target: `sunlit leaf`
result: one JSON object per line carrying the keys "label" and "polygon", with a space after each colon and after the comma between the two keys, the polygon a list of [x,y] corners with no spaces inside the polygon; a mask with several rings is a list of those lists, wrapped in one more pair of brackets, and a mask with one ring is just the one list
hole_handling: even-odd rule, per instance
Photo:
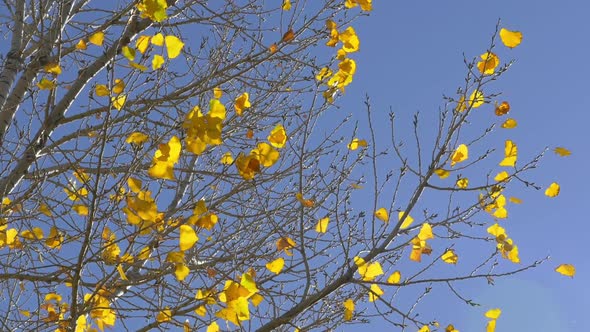
{"label": "sunlit leaf", "polygon": [[187,225],[181,225],[179,228],[180,233],[179,240],[179,244],[180,250],[185,251],[193,247],[194,245],[198,240],[198,238],[195,231],[191,226]]}
{"label": "sunlit leaf", "polygon": [[237,97],[234,104],[234,107],[238,115],[242,115],[243,111],[246,109],[251,107],[251,104],[249,100],[249,95],[246,91],[244,93]]}
{"label": "sunlit leaf", "polygon": [[363,258],[356,256],[355,255],[354,260],[355,264],[357,265],[358,271],[363,281],[373,281],[378,276],[384,274],[380,263],[378,262],[366,263]]}
{"label": "sunlit leaf", "polygon": [[51,90],[55,88],[56,87],[56,83],[55,82],[44,77],[36,84],[39,89],[44,90]]}
{"label": "sunlit leaf", "polygon": [[171,310],[166,307],[166,309],[162,310],[158,313],[156,317],[156,321],[160,323],[166,322],[171,320],[172,316],[172,314]]}
{"label": "sunlit leaf", "polygon": [[288,237],[282,237],[276,242],[277,250],[279,250],[279,251],[283,250],[288,256],[292,256],[292,252],[288,249],[294,248],[296,244],[295,241]]}
{"label": "sunlit leaf", "polygon": [[521,32],[519,31],[511,31],[504,28],[503,27],[500,31],[500,37],[502,42],[506,47],[513,48],[517,46],[521,43],[523,36]]}
{"label": "sunlit leaf", "polygon": [[372,302],[376,301],[380,296],[384,294],[383,290],[376,284],[372,284],[370,288],[369,297],[369,301]]}
{"label": "sunlit leaf", "polygon": [[291,6],[291,1],[289,0],[283,0],[282,9],[284,11],[288,11],[290,10],[292,5]]}
{"label": "sunlit leaf", "polygon": [[266,268],[270,271],[276,274],[280,274],[283,268],[285,263],[283,258],[281,257],[278,258],[266,264]]}
{"label": "sunlit leaf", "polygon": [[178,37],[174,36],[166,36],[165,39],[165,43],[168,56],[169,59],[173,59],[177,57],[180,53],[184,45],[184,44]]}
{"label": "sunlit leaf", "polygon": [[570,264],[561,264],[554,270],[557,272],[563,275],[571,277],[574,277],[576,271],[574,266]]}
{"label": "sunlit leaf", "polygon": [[555,147],[553,151],[558,155],[563,157],[571,155],[571,152],[567,149],[563,147]]}
{"label": "sunlit leaf", "polygon": [[354,301],[351,299],[347,299],[347,300],[343,302],[344,310],[344,321],[350,321],[352,318],[354,313],[355,307]]}
{"label": "sunlit leaf", "polygon": [[294,31],[291,29],[290,29],[283,35],[282,40],[283,42],[287,43],[293,40],[295,37]]}
{"label": "sunlit leaf", "polygon": [[450,174],[451,173],[447,170],[441,169],[442,168],[438,168],[434,170],[434,173],[439,176],[440,179],[444,179],[448,177]]}
{"label": "sunlit leaf", "polygon": [[76,45],[75,48],[78,50],[86,50],[87,48],[87,43],[84,41],[86,40],[80,39]]}
{"label": "sunlit leaf", "polygon": [[367,147],[367,143],[366,140],[362,139],[355,138],[347,145],[348,149],[349,149],[353,151],[357,149],[359,148],[357,147]]}
{"label": "sunlit leaf", "polygon": [[45,73],[46,72],[52,74],[56,76],[61,74],[62,72],[62,70],[58,63],[53,62],[44,66]]}
{"label": "sunlit leaf", "polygon": [[282,124],[277,124],[270,134],[267,138],[271,145],[277,148],[282,148],[285,146],[287,139],[287,135],[285,129]]}
{"label": "sunlit leaf", "polygon": [[477,63],[477,67],[481,73],[485,75],[489,75],[493,74],[496,68],[500,63],[500,61],[496,54],[495,54],[491,52],[487,52],[481,55],[480,54],[481,61]]}
{"label": "sunlit leaf", "polygon": [[[409,227],[414,221],[414,219],[408,214],[400,227],[400,229],[405,229]],[[404,214],[403,210],[398,213],[398,220],[402,221],[401,220]]]}
{"label": "sunlit leaf", "polygon": [[206,330],[206,332],[219,332],[220,330],[220,328],[217,322],[211,322],[213,323],[209,324]]}
{"label": "sunlit leaf", "polygon": [[387,282],[391,284],[397,284],[399,283],[401,279],[401,275],[400,271],[395,271],[388,277]]}
{"label": "sunlit leaf", "polygon": [[152,37],[151,36],[151,40],[150,38],[152,44],[156,46],[160,46],[160,47],[164,45],[164,37],[162,33],[158,33]]}
{"label": "sunlit leaf", "polygon": [[134,49],[128,46],[123,46],[121,50],[121,54],[130,61],[134,61],[136,53]]}
{"label": "sunlit leaf", "polygon": [[319,233],[326,233],[330,219],[329,217],[325,217],[325,218],[320,219],[317,224],[315,230]]}
{"label": "sunlit leaf", "polygon": [[345,52],[350,53],[358,51],[360,42],[358,36],[357,36],[355,31],[352,27],[348,27],[344,31],[339,33],[338,38],[343,44],[342,48]]}
{"label": "sunlit leaf", "polygon": [[518,204],[522,204],[523,202],[522,200],[516,197],[510,197],[509,200],[511,203]]}
{"label": "sunlit leaf", "polygon": [[223,154],[220,160],[220,164],[221,163],[225,165],[231,165],[234,161],[234,159],[231,153],[232,152],[227,152]]}
{"label": "sunlit leaf", "polygon": [[456,264],[458,261],[458,257],[453,249],[448,249],[441,257],[441,258],[445,263],[452,264]]}
{"label": "sunlit leaf", "polygon": [[140,132],[133,132],[133,133],[129,135],[126,139],[126,143],[131,144],[141,145],[146,142],[149,138],[149,136]]}
{"label": "sunlit leaf", "polygon": [[384,207],[380,208],[376,211],[375,210],[375,215],[378,219],[387,223],[389,220],[388,212]]}
{"label": "sunlit leaf", "polygon": [[484,104],[485,100],[485,98],[483,92],[478,90],[474,90],[467,101],[467,105],[469,106],[469,105],[473,108],[477,108]]}
{"label": "sunlit leaf", "polygon": [[502,123],[501,127],[507,129],[512,129],[516,127],[517,127],[517,122],[515,119],[509,118]]}
{"label": "sunlit leaf", "polygon": [[499,164],[499,166],[512,167],[514,167],[517,160],[518,154],[518,150],[516,145],[513,141],[509,140],[505,140],[505,147],[504,151],[505,157]]}
{"label": "sunlit leaf", "polygon": [[104,32],[100,31],[93,34],[89,37],[89,42],[93,44],[98,46],[102,46],[104,39]]}
{"label": "sunlit leaf", "polygon": [[156,70],[162,67],[162,66],[165,62],[164,58],[160,55],[159,54],[155,54],[153,57],[152,62],[152,69],[155,70]]}
{"label": "sunlit leaf", "polygon": [[89,210],[87,206],[77,204],[72,206],[72,210],[73,210],[77,213],[82,216],[86,216],[89,214]]}
{"label": "sunlit leaf", "polygon": [[501,116],[507,114],[510,110],[510,104],[506,101],[504,101],[499,105],[496,103],[495,111],[494,111],[497,116]]}
{"label": "sunlit leaf", "polygon": [[468,159],[468,149],[467,145],[463,144],[460,144],[454,152],[451,158],[451,166],[453,166],[458,163],[462,162]]}
{"label": "sunlit leaf", "polygon": [[554,182],[550,184],[550,185],[545,191],[545,195],[549,197],[555,197],[559,195],[560,191],[560,187],[558,183]]}
{"label": "sunlit leaf", "polygon": [[456,181],[456,186],[461,189],[466,189],[468,187],[469,181],[467,178],[461,178]]}
{"label": "sunlit leaf", "polygon": [[144,35],[140,35],[142,36],[139,36],[135,44],[138,51],[143,54],[145,53],[149,45],[149,44],[151,37]]}

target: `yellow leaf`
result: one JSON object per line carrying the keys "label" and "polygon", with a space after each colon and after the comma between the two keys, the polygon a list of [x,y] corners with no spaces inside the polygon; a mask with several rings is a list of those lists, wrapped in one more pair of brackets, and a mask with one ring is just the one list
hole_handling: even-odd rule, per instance
{"label": "yellow leaf", "polygon": [[491,52],[487,52],[479,56],[483,60],[479,62],[478,62],[477,66],[480,72],[481,73],[485,75],[489,75],[493,74],[496,68],[500,63],[500,61],[496,54],[495,54]]}
{"label": "yellow leaf", "polygon": [[283,250],[288,256],[292,256],[292,254],[289,250],[289,249],[294,248],[296,244],[295,241],[288,237],[282,237],[276,242],[277,250]]}
{"label": "yellow leaf", "polygon": [[106,85],[102,84],[98,84],[95,88],[95,94],[100,97],[110,95],[110,92]]}
{"label": "yellow leaf", "polygon": [[357,149],[358,149],[359,145],[361,147],[367,147],[368,144],[367,144],[366,140],[362,139],[355,138],[347,145],[348,149],[349,149],[353,151]]}
{"label": "yellow leaf", "polygon": [[178,160],[180,156],[181,152],[181,142],[177,136],[173,136],[167,144],[160,144],[159,149],[155,152],[154,157],[154,164],[150,168],[147,173],[152,177],[156,178],[174,180],[173,167]]}
{"label": "yellow leaf", "polygon": [[72,208],[75,212],[82,216],[87,216],[89,213],[89,208],[83,205],[73,205]]}
{"label": "yellow leaf", "polygon": [[456,264],[458,261],[458,257],[454,251],[455,250],[449,249],[441,256],[441,258],[445,263],[452,264]]}
{"label": "yellow leaf", "polygon": [[497,116],[501,116],[507,114],[510,110],[510,105],[507,101],[503,101],[502,103],[498,105],[499,104],[495,103],[496,109],[495,107],[495,111],[494,111]]}
{"label": "yellow leaf", "polygon": [[424,325],[417,331],[420,332],[430,332],[430,329],[428,325]]}
{"label": "yellow leaf", "polygon": [[272,146],[264,142],[260,142],[255,149],[254,148],[251,152],[252,155],[256,155],[261,165],[265,167],[270,167],[275,164],[278,160],[280,156],[279,151],[275,150]]}
{"label": "yellow leaf", "polygon": [[450,172],[446,170],[439,168],[437,169],[435,169],[434,172],[436,174],[440,177],[439,178],[443,179],[447,178],[450,174]]}
{"label": "yellow leaf", "polygon": [[522,204],[523,202],[522,200],[516,197],[510,197],[509,200],[511,203],[518,204]]}
{"label": "yellow leaf", "polygon": [[48,79],[44,77],[36,84],[39,89],[44,90],[51,90],[55,88],[56,87],[56,83],[51,80],[48,80]]}
{"label": "yellow leaf", "polygon": [[388,223],[389,215],[388,217],[388,212],[384,207],[380,208],[376,211],[375,210],[375,215],[378,219],[387,223]]}
{"label": "yellow leaf", "polygon": [[139,70],[142,71],[142,72],[147,70],[147,67],[136,63],[132,61],[130,61],[129,64],[131,67]]}
{"label": "yellow leaf", "polygon": [[39,209],[38,208],[39,212],[40,212],[49,217],[53,216],[51,212],[46,204],[40,204]]}
{"label": "yellow leaf", "polygon": [[353,27],[348,27],[346,30],[338,34],[338,38],[343,44],[342,48],[345,52],[350,53],[358,51],[360,42],[358,37]]}
{"label": "yellow leaf", "polygon": [[115,79],[115,83],[112,89],[112,91],[113,93],[118,95],[118,94],[122,93],[125,87],[125,84],[123,80],[119,79]]}
{"label": "yellow leaf", "polygon": [[184,44],[178,37],[174,36],[166,36],[165,39],[165,43],[167,51],[168,57],[169,59],[173,59],[177,57],[180,53],[184,45]]}
{"label": "yellow leaf", "polygon": [[61,68],[58,63],[50,63],[44,66],[44,70],[48,73],[50,73],[57,76],[58,75],[60,75],[62,71]]}
{"label": "yellow leaf", "polygon": [[555,197],[559,195],[560,191],[560,187],[558,183],[554,182],[550,184],[550,186],[546,189],[545,194],[546,196],[551,197]]}
{"label": "yellow leaf", "polygon": [[156,317],[156,321],[160,323],[166,322],[171,320],[172,314],[171,310],[167,307],[165,308],[167,309],[162,310],[158,313]]}
{"label": "yellow leaf", "polygon": [[496,320],[495,319],[488,321],[488,322],[486,326],[486,332],[494,332],[495,330],[496,324]]}
{"label": "yellow leaf", "polygon": [[379,262],[366,263],[362,257],[355,256],[354,261],[358,268],[358,271],[363,281],[372,281],[378,276],[383,274],[382,268]]}
{"label": "yellow leaf", "polygon": [[267,138],[271,145],[277,148],[282,148],[286,145],[287,137],[285,129],[282,124],[277,124],[270,134]]}
{"label": "yellow leaf", "polygon": [[145,143],[149,138],[149,136],[140,132],[133,132],[133,133],[129,135],[126,139],[126,143],[131,144],[141,145]]}
{"label": "yellow leaf", "polygon": [[297,200],[305,207],[313,207],[315,203],[312,199],[305,199],[301,193],[298,193],[295,195]]}
{"label": "yellow leaf", "polygon": [[523,36],[521,32],[519,31],[511,31],[504,28],[503,27],[500,31],[500,37],[502,42],[506,47],[513,48],[517,46],[521,43]]}
{"label": "yellow leaf", "polygon": [[87,45],[85,41],[82,39],[80,39],[76,45],[75,48],[79,50],[85,50],[87,49]]}
{"label": "yellow leaf", "polygon": [[219,326],[216,322],[213,322],[207,327],[206,332],[218,332],[220,331],[220,327]]}
{"label": "yellow leaf", "polygon": [[[407,215],[404,221],[400,227],[400,229],[405,229],[407,228],[413,223],[414,219],[409,215]],[[405,212],[401,211],[398,214],[398,220],[401,220],[402,217],[404,213]]]}
{"label": "yellow leaf", "polygon": [[328,225],[330,219],[329,217],[325,217],[325,218],[320,219],[317,224],[315,230],[319,233],[326,233]]}
{"label": "yellow leaf", "polygon": [[499,172],[494,178],[495,181],[500,182],[504,181],[510,177],[510,175],[505,171],[501,171],[503,172]]}
{"label": "yellow leaf", "polygon": [[102,46],[104,39],[104,32],[103,32],[100,31],[95,33],[89,37],[89,42],[93,44],[98,46]]}
{"label": "yellow leaf", "polygon": [[376,301],[380,296],[384,294],[384,293],[381,289],[377,284],[372,284],[370,288],[369,297],[369,301],[372,302]]}
{"label": "yellow leaf", "polygon": [[237,97],[234,104],[235,109],[237,114],[241,116],[243,111],[246,109],[251,107],[251,104],[249,100],[249,95],[246,91],[244,93]]}
{"label": "yellow leaf", "polygon": [[346,0],[345,3],[345,7],[350,9],[360,5],[362,11],[371,11],[372,9],[372,0]]}
{"label": "yellow leaf", "polygon": [[220,162],[225,165],[231,165],[234,161],[234,159],[231,153],[232,152],[226,152],[221,158]]}
{"label": "yellow leaf", "polygon": [[19,311],[22,315],[26,317],[30,317],[31,313],[30,315],[30,311],[24,310],[19,310]]}
{"label": "yellow leaf", "polygon": [[469,98],[467,102],[468,106],[470,105],[473,108],[477,108],[484,104],[485,100],[485,98],[483,92],[478,90],[474,90],[476,91],[473,91]]}
{"label": "yellow leaf", "polygon": [[323,67],[317,75],[315,76],[316,80],[321,81],[328,78],[333,74],[329,67]]}
{"label": "yellow leaf", "polygon": [[387,282],[391,284],[397,284],[399,283],[401,279],[401,275],[400,271],[395,271],[388,277]]}
{"label": "yellow leaf", "polygon": [[153,56],[152,63],[152,69],[155,70],[161,68],[165,61],[164,58],[160,55],[156,54]]}
{"label": "yellow leaf", "polygon": [[160,47],[164,45],[164,36],[161,34],[163,33],[159,33],[155,35],[151,38],[151,43],[156,46],[160,46]]}
{"label": "yellow leaf", "polygon": [[563,157],[571,155],[571,152],[567,149],[563,147],[556,147],[555,149],[554,147],[554,152],[558,155]]}
{"label": "yellow leaf", "polygon": [[56,293],[50,293],[46,294],[46,295],[44,299],[46,303],[47,302],[54,300],[58,303],[62,301],[62,296]]}
{"label": "yellow leaf", "polygon": [[454,325],[450,324],[445,328],[445,331],[443,332],[459,332],[459,331],[455,329]]}
{"label": "yellow leaf", "polygon": [[355,305],[353,300],[351,299],[347,299],[347,300],[343,302],[344,310],[344,321],[350,321],[352,318],[354,313]]}
{"label": "yellow leaf", "polygon": [[223,94],[223,90],[219,87],[214,87],[213,91],[214,97],[215,99],[219,99],[221,98]]}
{"label": "yellow leaf", "polygon": [[131,48],[128,46],[123,46],[121,50],[121,54],[130,61],[134,61],[136,53],[135,54],[135,49]]}
{"label": "yellow leaf", "polygon": [[505,143],[505,157],[499,164],[499,166],[512,167],[514,167],[517,160],[518,155],[518,151],[517,146],[514,142],[510,140],[506,140]]}
{"label": "yellow leaf", "polygon": [[420,240],[424,240],[433,239],[434,237],[431,226],[429,223],[423,223],[423,224],[418,235],[418,237]]}
{"label": "yellow leaf", "polygon": [[261,168],[260,161],[257,155],[252,155],[246,156],[240,152],[237,157],[235,161],[236,168],[238,169],[238,173],[241,175],[244,180],[252,180],[256,174],[260,172]]}
{"label": "yellow leaf", "polygon": [[183,281],[190,272],[190,269],[183,263],[177,263],[175,269],[175,275],[178,281]]}
{"label": "yellow leaf", "polygon": [[166,9],[168,6],[167,0],[140,0],[136,6],[140,12],[142,18],[148,18],[156,22],[161,22],[167,18]]}
{"label": "yellow leaf", "polygon": [[189,249],[193,247],[194,245],[198,240],[198,238],[195,231],[191,226],[187,225],[182,225],[179,227],[180,233],[179,240],[179,244],[180,250],[184,251]]}
{"label": "yellow leaf", "polygon": [[285,11],[289,11],[291,8],[291,4],[290,0],[283,0],[282,10]]}
{"label": "yellow leaf", "polygon": [[266,268],[270,271],[278,275],[282,270],[284,266],[284,259],[281,257],[278,258],[266,264]]}
{"label": "yellow leaf", "polygon": [[512,129],[516,127],[517,127],[517,122],[515,119],[509,118],[502,123],[501,127],[507,129]]}
{"label": "yellow leaf", "polygon": [[135,44],[137,49],[140,53],[144,54],[147,49],[148,48],[151,37],[144,35],[140,35],[142,36],[139,36]]}
{"label": "yellow leaf", "polygon": [[488,310],[485,314],[485,318],[486,317],[490,319],[494,319],[494,320],[499,318],[501,314],[501,310],[498,308],[494,308],[496,309],[492,309]]}
{"label": "yellow leaf", "polygon": [[468,187],[469,181],[467,178],[461,178],[457,180],[456,185],[458,188],[462,189],[466,189]]}
{"label": "yellow leaf", "polygon": [[120,275],[122,280],[128,280],[128,279],[125,273],[121,264],[117,264],[117,270],[119,274]]}
{"label": "yellow leaf", "polygon": [[125,103],[126,99],[126,95],[118,95],[120,96],[112,97],[111,100],[112,104],[115,109],[120,110],[121,110]]}
{"label": "yellow leaf", "polygon": [[561,264],[554,270],[557,272],[561,274],[567,276],[572,277],[574,276],[576,271],[574,266],[570,264]]}
{"label": "yellow leaf", "polygon": [[457,163],[463,162],[464,161],[468,159],[468,147],[464,144],[462,144],[457,147],[451,158],[451,166],[453,166]]}

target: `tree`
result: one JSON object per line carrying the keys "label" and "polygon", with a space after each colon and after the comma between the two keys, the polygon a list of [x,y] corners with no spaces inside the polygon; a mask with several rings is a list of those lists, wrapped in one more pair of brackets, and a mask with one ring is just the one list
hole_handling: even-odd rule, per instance
{"label": "tree", "polygon": [[[523,176],[538,164],[541,154],[520,165],[515,142],[506,139],[500,166],[488,139],[494,128],[487,122],[475,131],[465,128],[478,107],[488,107],[499,116],[507,115],[511,106],[490,88],[511,66],[495,54],[499,36],[507,47],[517,47],[522,34],[498,28],[482,57],[466,61],[466,81],[454,96],[446,97],[433,140],[423,138],[418,115],[413,122],[415,140],[409,150],[394,134],[394,114],[390,114],[391,136],[374,131],[370,99],[365,100],[369,138],[357,138],[358,123],[351,128],[347,117],[336,110],[339,96],[353,81],[360,40],[350,22],[372,9],[371,0],[284,1],[270,4],[262,1],[178,1],[148,0],[113,3],[98,1],[10,1],[2,4],[4,34],[11,37],[0,74],[0,114],[2,221],[0,240],[3,330],[67,330],[116,329],[255,330],[332,329],[344,323],[362,322],[378,314],[396,326],[425,331],[436,323],[413,312],[430,285],[442,285],[471,305],[453,286],[468,279],[492,280],[534,267],[541,261],[511,267],[506,261],[518,262],[518,247],[503,227],[484,218],[505,219],[508,202],[519,203],[506,195],[512,185],[538,187]],[[450,275],[439,275],[439,265],[460,263],[462,242],[476,240],[475,251],[488,254]],[[447,210],[428,211],[424,198],[448,201]],[[559,194],[557,183],[547,190],[548,197]],[[491,327],[500,311],[489,311]],[[395,165],[386,164],[389,153],[397,157]],[[514,120],[507,119],[501,126],[514,127]]]}

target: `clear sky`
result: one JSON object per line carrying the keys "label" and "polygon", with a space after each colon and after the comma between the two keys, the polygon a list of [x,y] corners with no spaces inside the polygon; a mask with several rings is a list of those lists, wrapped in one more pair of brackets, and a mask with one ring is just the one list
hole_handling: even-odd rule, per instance
{"label": "clear sky", "polygon": [[[355,55],[358,67],[354,82],[339,101],[345,111],[353,113],[363,108],[363,98],[366,93],[371,97],[375,119],[386,121],[390,106],[398,117],[397,126],[411,125],[411,116],[418,110],[424,118],[434,117],[442,103],[442,94],[452,95],[463,82],[466,70],[463,61],[463,53],[469,59],[485,52],[498,19],[502,19],[502,26],[512,30],[520,30],[524,35],[522,45],[512,50],[504,49],[500,56],[504,62],[511,57],[517,61],[495,86],[511,104],[511,116],[518,121],[518,127],[510,131],[510,137],[518,143],[521,156],[531,156],[547,147],[563,146],[573,151],[571,156],[562,158],[549,151],[542,160],[540,168],[530,173],[529,178],[544,188],[554,181],[561,185],[561,194],[553,200],[543,195],[543,191],[524,190],[518,196],[525,201],[521,206],[511,206],[509,219],[504,224],[519,246],[522,265],[550,255],[550,260],[534,270],[496,281],[495,286],[487,286],[485,282],[469,283],[459,288],[483,306],[472,308],[447,295],[437,297],[435,292],[421,311],[427,314],[429,309],[441,322],[452,322],[461,332],[484,331],[487,319],[483,315],[489,308],[501,308],[503,312],[497,323],[497,331],[581,331],[587,328],[584,318],[590,308],[590,288],[587,283],[590,266],[584,243],[590,234],[588,215],[582,206],[588,203],[590,181],[586,175],[590,159],[589,148],[590,97],[587,80],[590,70],[584,59],[590,50],[589,43],[590,22],[587,17],[590,7],[587,1],[496,1],[490,2],[458,1],[397,1],[375,0],[373,12],[353,23],[361,42],[361,52]],[[553,271],[562,262],[576,265],[577,273],[572,280]],[[366,325],[344,326],[345,331],[362,331],[368,329]],[[374,321],[372,330],[386,329],[382,322]]]}

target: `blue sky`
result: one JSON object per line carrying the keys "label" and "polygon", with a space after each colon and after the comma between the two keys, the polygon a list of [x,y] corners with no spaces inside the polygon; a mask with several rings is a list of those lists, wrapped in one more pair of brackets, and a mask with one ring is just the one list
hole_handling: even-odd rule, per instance
{"label": "blue sky", "polygon": [[[492,287],[483,282],[465,284],[461,289],[483,306],[472,308],[442,293],[424,306],[423,313],[428,309],[442,322],[452,322],[461,331],[483,331],[487,320],[482,314],[491,307],[503,309],[496,331],[580,331],[586,326],[582,318],[590,306],[590,289],[585,282],[590,268],[582,243],[590,234],[587,215],[581,206],[587,204],[589,179],[584,174],[590,158],[588,146],[590,135],[586,125],[590,122],[587,78],[590,70],[582,58],[589,52],[588,41],[590,23],[587,19],[588,3],[581,1],[504,1],[484,2],[462,1],[376,1],[370,16],[361,18],[353,24],[361,40],[361,53],[353,55],[357,62],[357,73],[353,82],[339,102],[345,112],[362,112],[364,95],[370,95],[375,119],[386,121],[390,106],[397,116],[397,127],[410,127],[412,115],[418,110],[426,121],[435,118],[443,93],[451,96],[462,83],[466,71],[463,62],[463,53],[469,59],[485,52],[498,19],[502,20],[502,26],[512,30],[520,30],[524,33],[523,43],[512,51],[502,47],[499,55],[502,60],[516,59],[516,63],[494,86],[512,106],[510,116],[518,120],[518,126],[508,134],[519,146],[520,156],[532,156],[547,147],[563,146],[573,151],[571,156],[562,159],[548,150],[539,168],[529,174],[529,178],[544,188],[554,181],[562,185],[559,197],[548,199],[542,191],[524,190],[516,195],[525,201],[523,205],[511,207],[509,219],[504,224],[519,246],[521,259],[525,263],[551,255],[550,260],[534,270],[501,280]],[[562,262],[576,265],[577,273],[572,280],[553,271]],[[366,330],[366,325],[345,327],[346,331]],[[386,328],[382,322],[374,321],[374,329]],[[490,105],[477,110],[492,112]]]}

